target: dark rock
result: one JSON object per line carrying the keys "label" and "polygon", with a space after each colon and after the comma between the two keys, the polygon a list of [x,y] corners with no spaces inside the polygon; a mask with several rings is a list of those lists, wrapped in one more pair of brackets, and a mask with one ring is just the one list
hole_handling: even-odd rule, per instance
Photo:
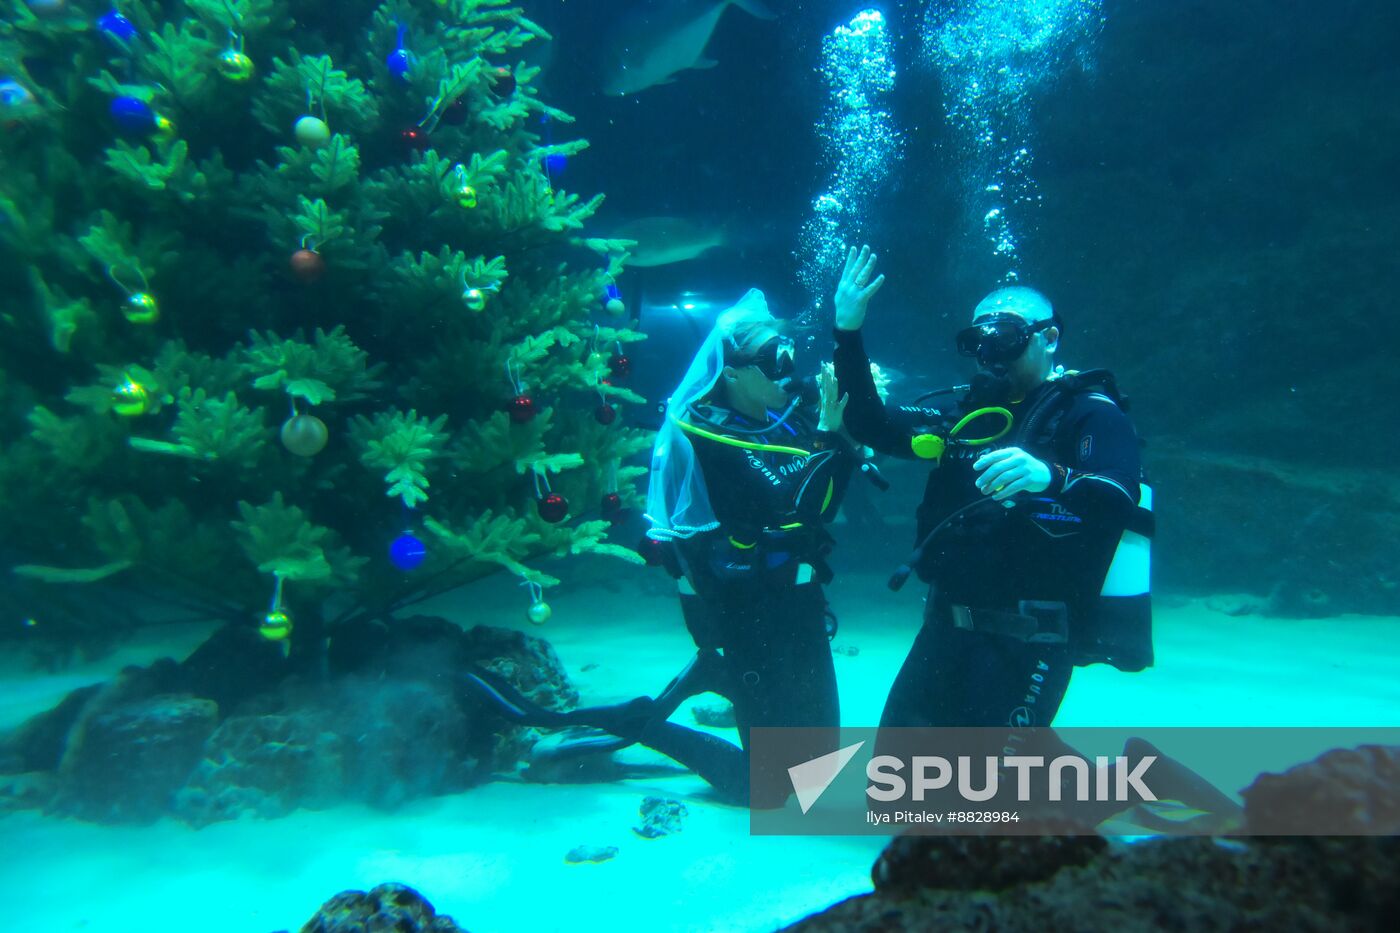
{"label": "dark rock", "polygon": [[299,807],[317,809],[335,805],[346,783],[346,737],[322,727],[330,725],[312,710],[284,714],[232,716],[221,725],[209,742],[203,759],[173,801],[177,817],[196,827],[249,815],[264,818],[282,817]]}
{"label": "dark rock", "polygon": [[579,697],[553,647],[547,642],[516,630],[485,626],[476,626],[465,633],[465,640],[472,658],[481,665],[506,678],[533,702],[550,709],[570,709],[578,704]]}
{"label": "dark rock", "polygon": [[612,846],[601,847],[595,846],[581,845],[571,850],[565,857],[565,861],[572,864],[587,862],[603,862],[615,858],[619,851],[618,847]]}
{"label": "dark rock", "polygon": [[301,933],[467,933],[450,916],[438,915],[426,898],[409,886],[395,883],[377,885],[370,892],[344,891],[325,902],[315,916],[301,928]]}
{"label": "dark rock", "polygon": [[1045,826],[1045,836],[944,836],[908,835],[895,838],[879,857],[871,874],[876,890],[942,889],[957,890],[998,890],[1051,878],[1064,867],[1085,865],[1106,850],[1106,841],[1097,835],[1086,835],[1082,827],[1066,824]]}
{"label": "dark rock", "polygon": [[[1073,929],[1083,933],[1163,930],[1220,931],[1261,930],[1318,931],[1388,929],[1399,900],[1392,880],[1400,869],[1400,840],[1393,838],[1287,840],[1277,844],[1223,844],[1206,837],[1164,839],[1098,855],[1083,866],[1066,866],[1047,879],[993,891],[976,881],[960,891],[943,888],[889,889],[854,898],[787,928],[794,931],[857,931],[995,930],[1010,933]],[[1035,838],[1008,837],[1008,841],[1039,846]]]}
{"label": "dark rock", "polygon": [[677,801],[650,796],[644,799],[640,809],[643,825],[634,828],[634,832],[645,838],[656,838],[681,831],[683,821],[688,812],[684,804]]}
{"label": "dark rock", "polygon": [[180,691],[211,700],[217,704],[223,716],[233,714],[246,700],[272,689],[286,676],[286,663],[281,646],[261,636],[254,627],[228,625],[216,631],[179,664]]}
{"label": "dark rock", "polygon": [[319,690],[296,684],[285,689],[277,712],[229,717],[208,742],[204,759],[175,800],[178,816],[196,826],[247,815],[278,817],[298,808],[325,808],[349,800],[388,810],[418,797],[455,792],[488,779],[495,763],[495,740],[485,725],[471,722],[446,685],[412,681],[371,682],[349,677]]}
{"label": "dark rock", "polygon": [[0,779],[0,814],[27,809],[44,809],[49,806],[58,788],[56,775],[50,771],[34,772],[8,775]]}
{"label": "dark rock", "polygon": [[[1075,930],[1081,932],[1166,929],[1199,931],[1284,930],[1294,931],[1389,930],[1400,907],[1400,835],[1339,837],[1274,837],[1224,841],[1203,837],[1160,839],[1113,850],[1092,837],[902,838],[892,842],[875,866],[875,893],[853,898],[787,929],[798,931],[921,931],[933,929],[1018,931]],[[1340,827],[1359,832],[1397,831],[1395,784],[1400,749],[1369,746],[1353,751],[1333,751],[1286,774],[1262,777],[1245,795],[1248,826],[1286,832],[1297,807],[1316,807]]]}
{"label": "dark rock", "polygon": [[1316,831],[1321,827],[1339,833],[1370,834],[1400,834],[1400,747],[1368,745],[1353,749],[1331,750],[1314,761],[1296,766],[1281,774],[1261,774],[1242,794],[1245,801],[1246,825],[1250,834],[1281,835]]}
{"label": "dark rock", "polygon": [[122,703],[90,714],[70,734],[70,745],[58,770],[60,785],[53,807],[62,812],[101,822],[150,822],[167,813],[174,794],[183,785],[201,758],[204,744],[217,727],[217,706],[209,700],[187,696],[161,695]]}
{"label": "dark rock", "polygon": [[832,648],[832,653],[839,656],[855,657],[859,655],[859,648],[853,645],[837,645]]}
{"label": "dark rock", "polygon": [[692,707],[692,714],[696,722],[701,725],[719,728],[732,728],[736,726],[736,720],[733,704],[725,700],[718,700],[710,703],[697,704]]}
{"label": "dark rock", "polygon": [[101,685],[92,685],[71,691],[56,707],[33,717],[0,739],[0,773],[12,773],[56,770],[66,747],[69,733],[89,701],[101,691]]}
{"label": "dark rock", "polygon": [[[320,808],[351,800],[386,809],[423,796],[456,792],[487,779],[493,771],[514,770],[533,742],[534,732],[505,723],[460,684],[460,671],[473,662],[497,671],[542,705],[559,709],[577,705],[578,695],[549,644],[517,631],[480,626],[466,631],[440,617],[416,616],[389,622],[363,622],[335,629],[327,644],[327,671],[303,680],[291,675],[277,646],[265,644],[251,629],[222,628],[180,665],[166,658],[144,668],[128,668],[109,684],[73,692],[56,708],[32,718],[0,742],[0,766],[11,772],[48,772],[55,780],[26,783],[23,793],[0,795],[0,806],[31,806],[52,786],[54,809],[100,821],[148,820],[170,813],[197,825],[250,814],[274,818],[301,807]],[[235,705],[222,711],[213,698]]]}

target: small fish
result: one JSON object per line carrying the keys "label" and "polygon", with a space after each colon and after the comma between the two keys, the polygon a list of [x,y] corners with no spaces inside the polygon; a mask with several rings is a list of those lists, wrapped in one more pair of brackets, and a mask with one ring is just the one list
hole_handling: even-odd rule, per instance
{"label": "small fish", "polygon": [[611,237],[617,239],[636,240],[638,245],[632,249],[627,265],[637,267],[654,267],[692,260],[713,249],[727,245],[728,240],[723,229],[707,227],[686,218],[658,216],[637,219],[624,224],[612,232]]}
{"label": "small fish", "polygon": [[400,24],[398,27],[397,46],[386,58],[386,67],[393,76],[407,82],[407,73],[412,63],[412,55],[406,48],[404,44],[406,33],[406,27]]}
{"label": "small fish", "polygon": [[704,57],[704,51],[724,11],[732,5],[759,19],[771,20],[777,17],[761,0],[671,0],[663,5],[644,5],[625,17],[613,35],[607,55],[608,72],[603,83],[603,91],[610,96],[623,96],[636,93],[650,87],[671,83],[680,71],[713,68],[717,63]]}

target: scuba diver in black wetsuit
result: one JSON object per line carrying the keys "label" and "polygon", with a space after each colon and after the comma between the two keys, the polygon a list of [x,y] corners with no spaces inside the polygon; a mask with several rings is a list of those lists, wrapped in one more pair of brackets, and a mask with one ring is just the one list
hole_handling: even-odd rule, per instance
{"label": "scuba diver in black wetsuit", "polygon": [[[477,670],[468,678],[510,718],[531,725],[592,727],[575,734],[574,745],[612,750],[635,742],[654,748],[696,771],[728,799],[758,807],[781,806],[792,792],[785,765],[755,774],[751,787],[748,736],[750,727],[806,727],[791,765],[835,749],[840,710],[829,640],[835,629],[821,586],[831,578],[824,557],[832,541],[822,525],[834,518],[857,458],[841,432],[844,401],[836,401],[834,378],[824,372],[815,412],[792,389],[793,345],[780,334],[760,291],[754,290],[722,316],[667,406],[667,419],[656,439],[648,504],[649,538],[678,584],[684,620],[700,651],[656,699],[642,697],[623,704],[555,712],[535,708],[499,678]],[[703,692],[716,692],[733,702],[741,745],[666,721],[683,700]]]}
{"label": "scuba diver in black wetsuit", "polygon": [[[857,442],[893,456],[926,461],[932,468],[917,515],[917,547],[889,584],[897,590],[912,572],[930,585],[922,626],[888,695],[880,727],[960,726],[1008,729],[1003,747],[1018,747],[1020,730],[1052,724],[1076,666],[1103,662],[1132,673],[1153,664],[1147,544],[1153,530],[1150,489],[1142,484],[1139,443],[1111,374],[1103,371],[1067,372],[1052,363],[1064,326],[1048,300],[1033,288],[1011,287],[995,290],[976,306],[971,325],[956,335],[959,354],[977,359],[979,370],[970,385],[925,395],[910,406],[885,406],[877,394],[860,333],[869,301],[885,278],[871,279],[876,257],[866,248],[850,251],[835,297],[835,370],[841,390],[850,396],[846,424]],[[1235,809],[1235,803],[1175,762],[1161,758],[1164,786],[1216,813]],[[1074,753],[1048,729],[1034,737],[1049,754]],[[1140,756],[1156,750],[1135,739],[1127,752]]]}

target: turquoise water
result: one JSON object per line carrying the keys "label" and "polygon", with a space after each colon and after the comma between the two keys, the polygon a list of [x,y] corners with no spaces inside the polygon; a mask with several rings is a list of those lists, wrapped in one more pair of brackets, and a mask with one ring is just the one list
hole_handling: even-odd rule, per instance
{"label": "turquoise water", "polygon": [[[1103,664],[1076,667],[1054,725],[1105,728],[1113,743],[1156,727],[1397,727],[1397,440],[1380,405],[1396,394],[1394,294],[1400,124],[1390,103],[1400,67],[1400,12],[1379,0],[1312,5],[1210,0],[764,0],[306,0],[15,0],[0,19],[0,703],[0,895],[29,930],[300,930],[334,894],[402,882],[468,930],[777,930],[871,890],[883,837],[755,835],[744,802],[644,742],[558,766],[540,762],[555,730],[509,724],[466,678],[482,668],[554,711],[656,697],[697,651],[671,575],[646,563],[646,530],[672,523],[654,504],[650,453],[668,401],[724,309],[761,288],[805,378],[833,357],[834,298],[847,248],[871,243],[886,281],[864,318],[864,344],[896,406],[975,376],[953,341],[983,295],[1006,284],[1039,288],[1058,311],[1054,363],[1115,374],[1153,491],[1153,666],[1132,674]],[[928,462],[875,453],[887,491],[856,477],[831,520],[831,658],[843,727],[875,727],[921,624],[927,587],[886,585],[913,545]],[[1189,760],[1191,769],[1234,799],[1262,773],[1300,765],[1332,747],[1313,738]],[[724,700],[710,692],[681,701],[670,722],[737,742]],[[798,717],[821,705],[826,646],[819,664],[778,675]],[[685,806],[679,830],[650,839],[637,831],[649,797]],[[734,343],[715,357],[714,385],[726,366],[772,379]],[[1015,604],[1014,554],[987,558]],[[742,532],[725,527],[727,561],[744,564]],[[813,437],[775,427],[769,444],[808,445]],[[598,861],[569,860],[575,848],[616,849]],[[741,410],[728,384],[703,396]],[[717,501],[733,477],[706,477]]]}

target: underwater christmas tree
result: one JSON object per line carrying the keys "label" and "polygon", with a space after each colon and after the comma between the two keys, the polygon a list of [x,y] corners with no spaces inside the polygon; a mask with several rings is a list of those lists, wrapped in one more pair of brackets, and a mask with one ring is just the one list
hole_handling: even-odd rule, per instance
{"label": "underwater christmas tree", "polygon": [[532,619],[548,617],[540,589],[557,581],[529,565],[540,556],[600,551],[637,561],[633,551],[606,541],[610,518],[634,502],[640,467],[625,464],[649,439],[617,422],[618,405],[642,400],[625,387],[625,345],[641,336],[601,315],[622,313],[614,281],[623,269],[626,242],[585,239],[583,226],[601,203],[555,188],[550,176],[587,141],[544,142],[569,116],[540,101],[518,50],[549,35],[506,0],[279,1],[273,0],[124,0],[113,7],[54,0],[17,1],[0,34],[4,116],[0,206],[3,304],[0,308],[0,513],[7,616],[33,626],[73,623],[83,594],[132,592],[252,626],[295,645],[348,618],[377,617],[504,568],[530,583]]}

